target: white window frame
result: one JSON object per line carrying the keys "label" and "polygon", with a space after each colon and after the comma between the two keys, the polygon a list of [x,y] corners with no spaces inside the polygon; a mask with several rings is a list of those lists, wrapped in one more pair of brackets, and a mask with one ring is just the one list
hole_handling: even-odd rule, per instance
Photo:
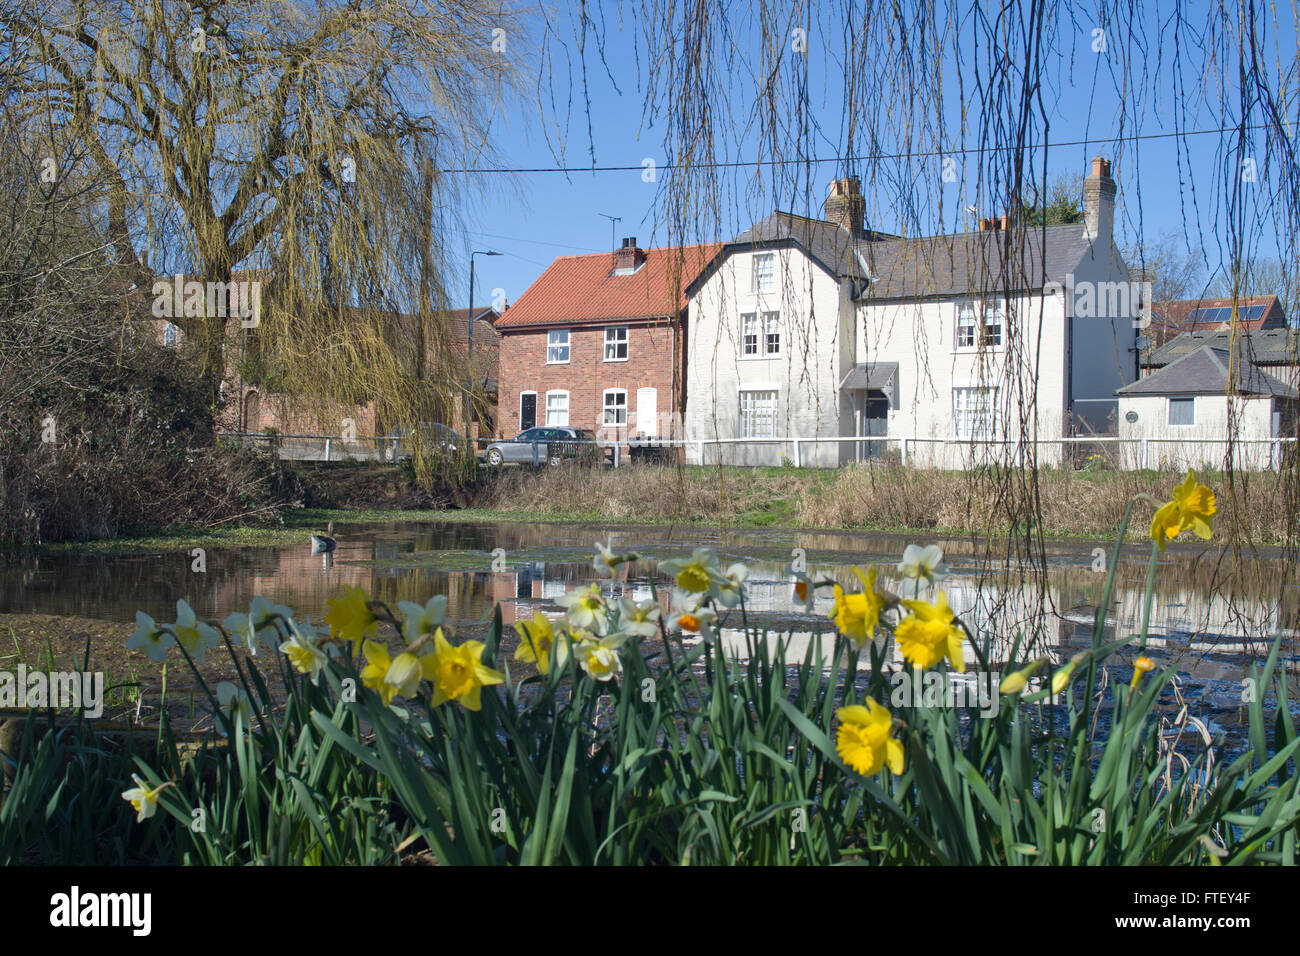
{"label": "white window frame", "polygon": [[[760,319],[762,350],[762,355],[766,357],[781,355],[781,328],[779,311],[766,311],[761,313]],[[775,337],[775,343],[771,340]]]}
{"label": "white window frame", "polygon": [[[1195,427],[1196,423],[1196,403],[1195,396],[1181,396],[1177,397],[1167,397],[1166,402],[1166,423],[1168,427],[1177,428]],[[1184,422],[1176,423],[1172,421],[1172,412],[1175,402],[1189,402],[1192,413],[1190,422]]]}
{"label": "white window frame", "polygon": [[[981,350],[996,351],[1002,349],[1006,338],[1005,303],[997,301],[992,302],[976,299],[961,299],[956,304],[954,342],[956,351],[973,352]],[[991,328],[997,328],[997,338],[994,342],[990,333]],[[963,322],[967,318],[971,318],[974,322]]]}
{"label": "white window frame", "polygon": [[[738,393],[738,409],[737,438],[776,438],[776,421],[779,410],[780,389],[763,387],[765,388],[741,388]],[[765,412],[757,403],[761,400],[758,396],[770,396],[770,411]],[[750,399],[747,407],[746,396],[755,396]]]}
{"label": "white window frame", "polygon": [[755,253],[752,258],[752,269],[751,292],[757,294],[774,292],[776,284],[775,279],[775,253],[770,252],[766,253]]}
{"label": "white window frame", "polygon": [[[546,364],[569,364],[571,355],[571,330],[567,329],[548,330],[547,343]],[[563,348],[563,359],[556,357]],[[562,343],[557,337],[562,335],[564,337]]]}
{"label": "white window frame", "polygon": [[[570,394],[568,390],[549,390],[545,393],[544,420],[539,424],[544,427],[565,427],[569,426],[570,402]],[[552,408],[551,396],[564,396],[563,415],[563,421],[551,421]]]}
{"label": "white window frame", "polygon": [[[604,362],[628,362],[629,348],[629,326],[613,326],[604,328]],[[617,355],[620,345],[623,353],[621,357]],[[613,347],[614,354],[611,358],[611,347]],[[615,333],[612,339],[610,333]]]}
{"label": "white window frame", "polygon": [[[758,312],[741,313],[740,319],[741,329],[741,359],[762,358],[762,343],[763,339],[762,326]],[[750,351],[750,340],[752,336],[752,351]]]}
{"label": "white window frame", "polygon": [[[627,427],[628,413],[628,393],[626,389],[620,388],[612,388],[603,390],[602,399],[602,427],[610,427],[623,428]],[[611,406],[609,402],[610,395],[622,395],[622,404]],[[615,411],[615,420],[611,422],[609,415],[611,408]],[[621,420],[618,420],[618,412],[621,408],[622,413]]]}
{"label": "white window frame", "polygon": [[[997,439],[999,435],[999,425],[998,386],[973,385],[971,386],[954,386],[952,390],[952,401],[954,436],[961,439]],[[982,415],[986,420],[986,428],[977,432],[975,425],[980,410],[972,400],[979,394],[987,395],[989,399]]]}

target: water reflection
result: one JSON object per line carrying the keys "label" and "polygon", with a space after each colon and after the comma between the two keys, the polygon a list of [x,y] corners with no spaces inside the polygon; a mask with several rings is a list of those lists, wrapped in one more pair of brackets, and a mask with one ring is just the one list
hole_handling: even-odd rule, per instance
{"label": "water reflection", "polygon": [[[791,638],[791,657],[827,632],[829,597],[821,594],[810,617],[793,593],[789,569],[793,547],[804,549],[810,570],[832,573],[848,588],[856,587],[853,565],[880,564],[880,586],[897,587],[893,566],[907,541],[899,536],[796,532],[724,532],[657,528],[616,529],[572,525],[432,523],[340,525],[336,552],[312,556],[305,534],[302,547],[209,549],[206,574],[193,572],[189,554],[30,557],[0,571],[0,610],[130,621],[138,608],[160,619],[172,619],[176,599],[186,598],[203,617],[220,619],[260,594],[318,620],[344,584],[362,588],[394,609],[399,600],[423,601],[436,592],[448,594],[448,618],[465,629],[483,625],[498,602],[507,625],[538,610],[555,614],[554,599],[569,589],[597,579],[591,563],[593,541],[607,541],[617,550],[636,550],[647,559],[622,569],[621,580],[605,583],[606,593],[648,599],[657,561],[703,544],[750,565],[746,610]],[[1192,668],[1227,659],[1258,656],[1278,632],[1294,640],[1300,615],[1300,589],[1284,578],[1279,554],[1262,554],[1233,566],[1233,573],[1194,550],[1170,550],[1159,575],[1151,615],[1151,649],[1181,656]],[[996,636],[995,657],[1003,657],[1017,637],[1057,651],[1086,642],[1105,580],[1091,544],[1051,544],[1043,567],[1007,566],[998,556],[984,557],[970,541],[941,541],[952,575],[944,586],[952,606],[975,630]],[[1117,568],[1114,601],[1107,614],[1108,628],[1123,635],[1139,628],[1147,551],[1136,544],[1124,553]],[[742,633],[729,631],[724,638],[740,657],[746,652]]]}

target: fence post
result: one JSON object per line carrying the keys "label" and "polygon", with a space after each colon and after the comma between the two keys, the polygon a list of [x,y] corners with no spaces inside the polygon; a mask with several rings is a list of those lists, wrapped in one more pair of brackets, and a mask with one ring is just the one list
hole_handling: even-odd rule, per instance
{"label": "fence post", "polygon": [[331,460],[331,438],[327,437],[325,442],[324,459],[327,462]]}
{"label": "fence post", "polygon": [[797,438],[793,441],[794,459],[794,463],[795,467],[801,467],[801,456],[800,443]]}
{"label": "fence post", "polygon": [[1148,470],[1148,464],[1149,460],[1148,455],[1148,441],[1144,436],[1141,440],[1141,459],[1140,466],[1142,470]]}

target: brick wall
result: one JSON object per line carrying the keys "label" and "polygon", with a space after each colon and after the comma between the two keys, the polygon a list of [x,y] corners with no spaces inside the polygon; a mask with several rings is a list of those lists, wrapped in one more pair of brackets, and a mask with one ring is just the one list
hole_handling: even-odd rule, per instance
{"label": "brick wall", "polygon": [[566,364],[547,364],[548,328],[502,329],[499,352],[498,437],[512,437],[520,431],[520,395],[527,391],[537,392],[537,425],[545,424],[546,392],[566,389],[569,393],[569,426],[599,430],[603,427],[604,390],[618,388],[627,391],[627,435],[637,434],[637,390],[643,388],[656,388],[657,433],[667,438],[672,414],[680,412],[673,390],[680,387],[681,375],[673,376],[674,344],[674,323],[661,319],[657,324],[628,325],[628,357],[626,361],[604,361],[605,326],[570,327],[570,361]]}

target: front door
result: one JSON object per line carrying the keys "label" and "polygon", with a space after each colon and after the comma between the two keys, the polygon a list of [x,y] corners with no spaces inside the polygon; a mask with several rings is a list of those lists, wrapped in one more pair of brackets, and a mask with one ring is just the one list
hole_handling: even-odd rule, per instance
{"label": "front door", "polygon": [[648,387],[637,389],[636,424],[636,432],[650,438],[658,437],[657,406],[657,389]]}
{"label": "front door", "polygon": [[[869,394],[863,408],[863,436],[886,436],[888,432],[888,421],[889,399],[882,397],[875,397]],[[887,446],[886,441],[871,441],[865,443],[864,451],[867,458],[880,458],[884,456]]]}
{"label": "front door", "polygon": [[528,430],[536,426],[537,394],[533,392],[522,393],[520,399],[520,431]]}

